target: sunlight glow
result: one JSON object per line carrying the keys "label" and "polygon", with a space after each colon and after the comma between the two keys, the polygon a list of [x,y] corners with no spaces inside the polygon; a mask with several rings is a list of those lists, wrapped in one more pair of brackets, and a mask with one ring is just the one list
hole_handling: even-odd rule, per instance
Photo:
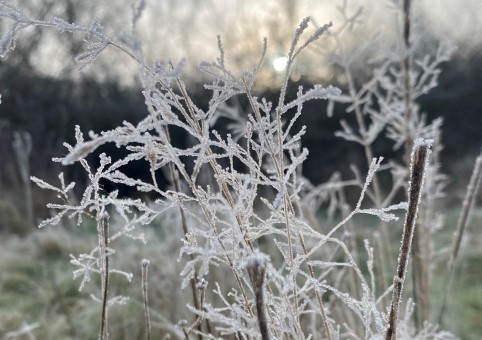
{"label": "sunlight glow", "polygon": [[273,59],[272,64],[273,67],[276,72],[280,72],[284,71],[287,65],[288,58],[284,56],[280,56],[282,57],[277,57]]}

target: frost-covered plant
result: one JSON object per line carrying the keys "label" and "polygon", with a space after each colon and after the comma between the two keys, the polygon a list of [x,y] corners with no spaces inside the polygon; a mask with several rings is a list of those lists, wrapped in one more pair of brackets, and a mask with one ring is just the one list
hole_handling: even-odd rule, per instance
{"label": "frost-covered plant", "polygon": [[[122,237],[147,242],[140,227],[161,218],[164,224],[178,220],[166,218],[178,213],[183,236],[179,246],[179,261],[183,261],[181,290],[191,286],[192,301],[185,306],[195,317],[193,323],[175,319],[186,338],[192,335],[208,338],[235,337],[239,339],[382,338],[390,327],[398,327],[401,338],[413,336],[408,317],[397,319],[400,297],[395,295],[395,318],[390,317],[383,300],[393,291],[401,293],[402,276],[390,287],[376,287],[374,250],[368,239],[364,242],[367,261],[362,261],[353,238],[353,217],[360,214],[375,215],[386,224],[397,219],[396,210],[417,209],[419,199],[393,203],[393,196],[406,182],[396,182],[384,200],[376,176],[381,168],[405,172],[397,165],[382,166],[383,158],[374,158],[370,145],[384,128],[399,147],[410,136],[432,137],[422,119],[405,120],[400,72],[392,67],[393,59],[382,63],[374,78],[358,91],[350,81],[349,95],[343,95],[336,87],[316,85],[310,89],[299,88],[295,99],[287,101],[286,94],[291,70],[297,56],[331,29],[331,23],[317,28],[305,38],[310,19],[306,17],[296,30],[287,55],[287,65],[278,100],[274,103],[254,95],[253,87],[267,49],[267,40],[263,42],[259,62],[250,70],[236,75],[227,68],[221,37],[218,38],[219,57],[213,62],[202,62],[199,69],[212,79],[205,87],[210,93],[209,107],[203,110],[192,99],[181,77],[184,63],[146,62],[136,35],[136,23],[144,6],[143,0],[133,8],[132,32],[112,38],[103,33],[101,25],[96,21],[86,28],[57,18],[45,22],[31,19],[6,1],[0,0],[0,16],[14,22],[2,38],[0,54],[4,55],[12,45],[18,31],[31,25],[52,27],[60,31],[84,34],[86,49],[76,59],[82,69],[100,55],[105,48],[112,46],[132,57],[138,64],[148,115],[137,124],[126,122],[112,130],[89,134],[87,141],[77,126],[74,145],[65,144],[68,154],[54,160],[65,165],[80,163],[90,179],[79,202],[75,202],[70,195],[75,183],[66,184],[61,174],[59,188],[36,178],[31,179],[40,187],[57,192],[62,202],[48,205],[56,213],[39,226],[59,224],[64,217],[75,218],[80,225],[85,217],[95,220],[98,233],[98,243],[89,253],[71,256],[71,263],[79,268],[74,271],[74,278],[81,277],[80,290],[90,283],[93,275],[101,274],[101,289],[91,295],[101,306],[99,338],[109,338],[108,310],[113,304],[126,302],[124,296],[109,296],[109,286],[115,274],[131,280],[132,274],[111,266],[110,260],[122,249],[116,249],[116,241]],[[359,121],[360,134],[355,134],[345,123],[339,135],[364,145],[369,168],[365,177],[355,170],[353,179],[342,181],[338,175],[320,186],[313,186],[301,173],[301,167],[309,152],[300,144],[307,127],[296,130],[295,124],[302,113],[304,103],[316,99],[349,102]],[[342,220],[330,227],[319,228],[314,218],[316,210],[326,200],[342,213]],[[108,182],[132,187],[154,199],[120,198],[117,191],[107,192],[103,189]],[[124,171],[126,164],[143,162],[151,180],[130,177]],[[117,159],[96,151],[109,142],[128,152],[127,156]],[[243,116],[229,105],[234,96],[246,96],[251,110]],[[346,186],[359,187],[359,197],[353,208],[348,206],[343,194]],[[224,134],[216,130],[216,121],[221,115],[231,120],[231,132]],[[175,130],[189,137],[191,145],[182,147],[172,142],[171,135]],[[146,285],[144,280],[145,316],[149,334],[151,325]],[[161,172],[171,180],[168,188],[160,186],[156,178]],[[429,337],[446,336],[428,325],[423,330]],[[421,67],[429,79],[434,72],[428,59]],[[413,98],[428,88],[415,84]],[[122,223],[110,224],[110,216],[121,216]],[[363,116],[367,112],[372,123],[366,127]],[[98,166],[93,166],[92,157],[99,157]],[[206,173],[212,180],[208,185],[203,179]],[[341,59],[345,68],[349,70],[349,61]],[[401,271],[405,274],[407,253]],[[147,279],[147,261],[143,278]],[[371,106],[375,101],[381,111]],[[408,249],[412,233],[409,229]]]}
{"label": "frost-covered plant", "polygon": [[[331,97],[327,114],[333,114],[334,103],[338,103],[346,106],[346,112],[355,114],[357,126],[355,130],[345,120],[341,120],[342,130],[336,133],[339,137],[358,144],[363,147],[368,164],[373,157],[373,145],[382,136],[393,142],[393,149],[397,150],[403,147],[403,156],[401,162],[392,158],[384,170],[391,179],[392,186],[381,189],[377,173],[373,180],[373,202],[376,208],[393,204],[393,200],[402,188],[407,188],[409,175],[410,155],[414,141],[420,137],[433,140],[432,156],[427,169],[427,178],[422,200],[420,217],[414,239],[414,271],[415,281],[414,298],[416,302],[416,319],[430,320],[428,293],[430,277],[429,273],[432,256],[431,234],[441,228],[443,219],[436,211],[436,203],[444,194],[444,190],[447,180],[446,176],[440,173],[441,127],[443,122],[440,117],[429,122],[425,113],[421,113],[417,100],[437,85],[441,64],[449,59],[453,49],[440,45],[434,56],[419,53],[420,38],[413,26],[411,16],[411,0],[395,1],[389,0],[387,3],[400,21],[402,29],[397,32],[395,41],[387,47],[379,46],[376,32],[355,54],[347,52],[348,48],[343,42],[345,35],[355,33],[363,12],[362,6],[352,11],[346,0],[339,9],[345,21],[337,30],[330,31],[330,37],[334,42],[335,52],[331,54],[331,60],[342,69],[346,77],[348,90],[346,94]],[[365,70],[367,80],[360,85],[356,80],[356,63],[364,54],[369,54]],[[381,229],[385,246],[390,244],[386,225],[382,222]],[[388,256],[389,262],[393,265],[392,254],[385,248],[384,253]]]}

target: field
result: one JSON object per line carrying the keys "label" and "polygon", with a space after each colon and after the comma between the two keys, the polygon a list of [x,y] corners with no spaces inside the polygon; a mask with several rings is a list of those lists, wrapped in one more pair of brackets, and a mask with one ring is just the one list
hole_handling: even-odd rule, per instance
{"label": "field", "polygon": [[[6,339],[30,339],[27,331],[22,337],[22,328],[33,327],[36,339],[92,339],[97,336],[99,307],[91,303],[88,292],[78,292],[78,282],[72,279],[73,266],[69,264],[69,254],[87,251],[97,240],[95,227],[83,225],[75,228],[64,226],[32,232],[25,236],[3,235],[0,241],[2,254],[0,264],[1,280],[0,285],[2,293],[0,300],[0,331]],[[132,283],[123,285],[118,289],[131,298],[126,304],[113,310],[111,336],[116,339],[141,339],[145,331],[141,326],[143,322],[143,311],[141,285],[139,281],[142,257],[151,258],[150,277],[153,329],[154,339],[166,333],[165,316],[181,317],[188,288],[181,292],[176,288],[175,276],[167,279],[165,275],[175,275],[171,267],[178,265],[176,252],[169,252],[180,245],[165,246],[163,242],[162,226],[148,226],[150,236],[146,247],[126,242],[124,266],[132,269],[136,276]],[[464,339],[478,340],[481,333],[482,289],[482,273],[479,265],[482,260],[482,234],[476,229],[482,224],[482,210],[473,211],[463,246],[460,263],[451,291],[448,310],[443,327]],[[449,211],[442,231],[436,235],[435,247],[440,250],[433,267],[433,289],[430,296],[433,314],[438,313],[446,279],[446,265],[449,250],[445,245],[450,244],[459,212],[458,208]],[[365,233],[370,233],[369,221],[365,220],[360,223]],[[398,234],[393,236],[392,248],[394,255],[399,244],[395,239]],[[167,274],[165,268],[171,268]],[[410,295],[410,286],[406,295]]]}

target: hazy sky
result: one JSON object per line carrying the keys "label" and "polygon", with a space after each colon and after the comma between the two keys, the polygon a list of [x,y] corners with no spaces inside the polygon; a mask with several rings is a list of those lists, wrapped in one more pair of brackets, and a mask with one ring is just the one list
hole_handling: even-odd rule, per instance
{"label": "hazy sky", "polygon": [[[224,43],[228,64],[237,72],[254,64],[259,56],[263,37],[267,36],[269,43],[267,63],[272,66],[276,59],[286,53],[294,30],[303,17],[310,16],[319,26],[332,20],[335,29],[344,22],[337,8],[343,4],[343,0],[195,0],[177,0],[147,1],[147,6],[139,24],[139,35],[143,41],[146,55],[149,59],[165,60],[171,58],[176,61],[184,57],[189,61],[188,73],[193,74],[198,63],[203,60],[213,60],[217,55],[216,35],[220,34]],[[464,52],[480,48],[482,37],[482,0],[416,0],[414,4],[413,13],[418,31],[427,30],[437,39],[448,45],[459,45]],[[347,0],[350,15],[363,6],[362,24],[350,34],[344,34],[345,44],[354,49],[370,40],[378,33],[388,42],[392,40],[398,26],[393,4],[396,0]],[[81,2],[69,1],[78,9],[75,19],[86,25],[92,17],[101,18],[107,31],[125,30],[129,28],[130,1],[85,0]],[[62,46],[62,42],[72,38],[64,34],[48,33],[48,42],[32,57],[42,72],[52,75],[61,75],[69,52]],[[130,82],[136,70],[133,64],[125,58],[109,53],[87,72],[99,74],[99,69],[115,74],[120,74],[119,80],[126,83]],[[329,47],[320,44],[305,55],[304,63],[321,63],[314,66],[322,72],[321,57],[316,52]],[[52,15],[65,16],[63,2],[42,1],[53,2]],[[276,71],[272,68],[268,71],[276,75]],[[301,68],[298,72],[307,72]]]}

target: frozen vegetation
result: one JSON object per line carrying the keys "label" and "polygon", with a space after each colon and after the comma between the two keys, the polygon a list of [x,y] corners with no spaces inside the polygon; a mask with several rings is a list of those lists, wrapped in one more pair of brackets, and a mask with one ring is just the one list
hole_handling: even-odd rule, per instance
{"label": "frozen vegetation", "polygon": [[[446,178],[439,171],[440,136],[441,118],[429,122],[418,108],[417,99],[437,85],[440,64],[449,58],[451,50],[440,46],[435,55],[419,55],[410,20],[410,1],[390,2],[400,32],[399,37],[389,49],[378,51],[369,78],[363,85],[355,81],[352,68],[355,56],[345,54],[342,36],[351,34],[363,11],[350,12],[345,1],[339,7],[346,21],[310,27],[310,18],[303,19],[295,31],[286,58],[286,67],[277,102],[271,102],[257,95],[253,87],[269,47],[267,40],[259,42],[259,62],[238,75],[226,67],[230,52],[223,49],[222,36],[217,37],[219,55],[216,60],[200,63],[199,70],[212,80],[204,86],[210,96],[209,107],[203,110],[192,99],[182,77],[184,62],[146,60],[135,28],[145,5],[143,0],[132,6],[131,32],[109,37],[98,20],[85,27],[56,17],[46,21],[30,18],[9,1],[0,0],[0,18],[10,25],[1,38],[0,53],[4,57],[13,48],[19,31],[31,26],[71,33],[84,39],[84,49],[76,58],[80,70],[86,68],[109,47],[128,55],[137,65],[148,115],[139,122],[126,122],[108,131],[90,131],[86,137],[77,125],[74,145],[65,144],[67,154],[53,160],[63,165],[80,164],[90,180],[79,200],[72,195],[75,184],[60,174],[58,183],[48,183],[38,178],[31,178],[39,187],[56,192],[59,201],[49,204],[52,214],[40,227],[73,221],[81,227],[87,220],[95,222],[99,238],[90,251],[70,255],[74,280],[79,283],[79,289],[91,292],[91,303],[99,306],[99,339],[110,338],[109,311],[123,306],[131,298],[115,287],[133,280],[132,269],[116,258],[125,258],[126,239],[139,248],[153,246],[154,239],[147,226],[158,223],[169,231],[157,245],[159,252],[137,264],[142,270],[142,286],[136,299],[144,302],[138,312],[145,316],[144,337],[154,339],[154,333],[173,338],[300,339],[456,339],[454,335],[439,329],[429,306],[430,264],[432,260],[431,237],[441,226],[435,203],[442,197]],[[329,102],[327,115],[331,115],[335,105],[345,105],[347,114],[356,116],[356,127],[341,120],[337,135],[364,150],[368,172],[353,167],[352,175],[344,179],[337,173],[326,183],[315,185],[303,176],[302,165],[310,153],[301,142],[308,127],[296,125],[306,101],[324,100]],[[286,94],[291,72],[299,54],[312,45],[329,43],[334,49],[331,61],[346,75],[348,92],[323,83],[307,89],[300,86],[296,98],[287,98]],[[153,280],[148,278],[148,268],[158,263],[162,253],[166,275],[181,276],[179,287],[184,297],[168,303],[180,305],[182,318],[173,320],[167,312],[153,308]],[[373,153],[372,143],[382,135],[402,156],[398,159],[385,160]],[[375,234],[360,241],[361,232],[354,221],[359,214],[378,217]],[[142,160],[150,180],[131,177],[123,171],[128,164]],[[106,182],[134,188],[139,192],[135,199],[121,196],[117,190],[104,191]],[[402,296],[409,266],[414,266],[413,295],[417,303]],[[390,248],[390,229],[403,229],[399,258]],[[125,157],[117,158],[99,151],[107,143],[127,151]],[[317,223],[320,209],[341,217],[329,225]],[[246,115],[231,104],[235,96],[246,98],[249,105]],[[192,142],[183,148],[173,142],[171,136],[180,131]],[[345,196],[346,188],[357,191],[358,199],[351,205]],[[228,131],[218,130],[217,119],[229,119]],[[471,185],[474,192],[480,180],[480,164]],[[159,175],[168,178],[169,186],[159,185]],[[35,327],[30,327],[21,334],[35,334]]]}

